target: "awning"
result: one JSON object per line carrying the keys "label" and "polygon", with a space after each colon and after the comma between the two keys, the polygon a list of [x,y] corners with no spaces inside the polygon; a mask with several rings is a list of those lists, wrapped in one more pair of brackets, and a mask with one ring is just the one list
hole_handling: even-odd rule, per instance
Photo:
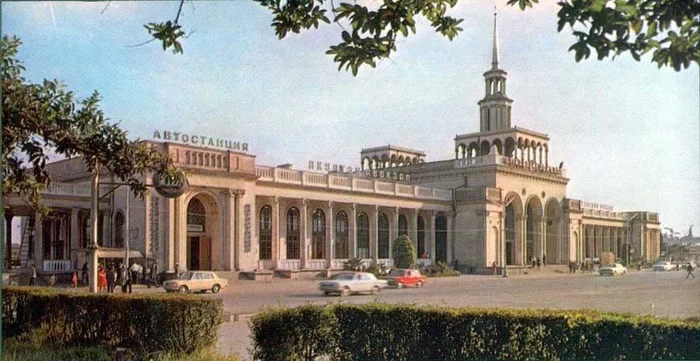
{"label": "awning", "polygon": [[[126,253],[125,249],[121,248],[108,248],[100,247],[98,251],[98,258],[126,258]],[[129,258],[144,258],[143,254],[139,250],[129,249]]]}

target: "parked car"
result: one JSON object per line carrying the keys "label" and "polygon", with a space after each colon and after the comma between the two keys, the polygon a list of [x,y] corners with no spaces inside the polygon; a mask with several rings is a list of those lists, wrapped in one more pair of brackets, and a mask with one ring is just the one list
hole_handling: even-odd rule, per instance
{"label": "parked car", "polygon": [[598,273],[602,276],[608,275],[612,276],[617,275],[622,275],[626,274],[627,268],[621,265],[621,264],[615,263],[617,264],[612,264],[606,265],[600,268]]}
{"label": "parked car", "polygon": [[659,261],[653,265],[653,271],[670,271],[676,268],[675,265],[671,264],[671,262],[663,261]]}
{"label": "parked car", "polygon": [[166,281],[162,284],[167,292],[174,292],[176,291],[184,293],[197,291],[204,292],[210,290],[214,293],[218,293],[223,288],[228,286],[228,279],[219,278],[214,272],[208,271],[188,271],[181,274],[179,278],[172,280]]}
{"label": "parked car", "polygon": [[405,286],[411,286],[422,287],[426,282],[426,276],[422,275],[419,270],[403,269],[394,269],[388,274],[386,278],[388,282],[388,286],[396,287],[401,288]]}
{"label": "parked car", "polygon": [[319,288],[325,295],[338,294],[342,296],[346,296],[352,293],[368,292],[369,293],[374,294],[378,293],[381,289],[387,287],[387,280],[377,280],[373,273],[359,272],[345,272],[337,275],[334,280],[320,282]]}

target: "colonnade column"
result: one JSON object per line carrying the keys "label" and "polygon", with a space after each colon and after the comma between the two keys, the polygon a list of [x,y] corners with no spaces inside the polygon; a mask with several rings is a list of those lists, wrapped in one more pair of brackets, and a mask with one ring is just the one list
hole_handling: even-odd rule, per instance
{"label": "colonnade column", "polygon": [[546,257],[548,262],[551,260],[547,256],[546,248],[547,228],[546,220],[543,214],[540,223],[540,228],[541,230],[539,240],[539,252],[535,256],[543,263]]}
{"label": "colonnade column", "polygon": [[173,272],[175,263],[175,226],[176,222],[175,211],[176,198],[168,198],[167,201],[168,212],[167,215],[168,219],[167,224],[168,225],[167,232],[167,246],[165,250],[165,263],[164,268],[168,270],[168,272]]}
{"label": "colonnade column", "polygon": [[357,206],[354,202],[351,207],[352,209],[351,219],[349,223],[349,227],[350,247],[348,255],[349,258],[354,258],[358,256],[357,253]]}
{"label": "colonnade column", "polygon": [[394,208],[393,221],[393,227],[390,227],[389,244],[389,250],[388,254],[390,259],[393,259],[393,241],[398,237],[399,233],[399,207]]}
{"label": "colonnade column", "polygon": [[433,262],[436,258],[436,211],[431,211],[430,216],[430,257]]}
{"label": "colonnade column", "polygon": [[521,237],[522,241],[520,246],[521,254],[521,265],[526,265],[531,261],[528,258],[527,248],[528,244],[527,233],[527,213],[524,213],[521,217],[521,225],[520,229]]}
{"label": "colonnade column", "polygon": [[419,209],[416,209],[411,216],[411,234],[410,236],[412,240],[416,254],[416,258],[419,258],[421,256],[418,252],[418,236],[417,238],[418,232],[418,217]]}
{"label": "colonnade column", "polygon": [[302,199],[302,203],[300,221],[301,232],[300,247],[300,258],[301,268],[306,268],[307,264],[308,252],[308,230],[309,226],[308,213],[308,199]]}
{"label": "colonnade column", "polygon": [[326,242],[326,268],[332,268],[332,261],[334,257],[334,253],[333,248],[335,244],[334,239],[335,234],[334,230],[333,213],[333,208],[334,202],[330,201],[327,206],[328,212],[328,225],[326,235],[327,233]]}
{"label": "colonnade column", "polygon": [[445,214],[447,223],[446,226],[447,237],[446,242],[447,242],[446,249],[447,247],[446,254],[446,260],[449,264],[453,261],[454,233],[452,228],[454,212],[448,212]]}
{"label": "colonnade column", "polygon": [[80,265],[77,263],[78,257],[78,253],[80,248],[79,241],[79,208],[71,208],[71,213],[70,240],[70,252],[71,266],[73,270],[77,270]]}
{"label": "colonnade column", "polygon": [[273,223],[274,230],[273,235],[274,239],[273,248],[275,250],[275,254],[273,258],[275,267],[279,267],[279,262],[281,258],[282,244],[280,237],[280,197],[275,196],[273,199],[274,206],[273,217],[274,222]]}
{"label": "colonnade column", "polygon": [[176,199],[175,207],[176,221],[176,228],[175,232],[176,242],[176,263],[178,263],[180,272],[188,269],[187,260],[187,232],[186,228],[187,222],[187,208],[184,202],[184,196],[181,196]]}
{"label": "colonnade column", "polygon": [[370,256],[372,259],[374,264],[376,265],[378,261],[378,225],[379,207],[374,205],[374,210],[372,220],[372,225],[369,227],[373,230],[371,231],[370,244]]}

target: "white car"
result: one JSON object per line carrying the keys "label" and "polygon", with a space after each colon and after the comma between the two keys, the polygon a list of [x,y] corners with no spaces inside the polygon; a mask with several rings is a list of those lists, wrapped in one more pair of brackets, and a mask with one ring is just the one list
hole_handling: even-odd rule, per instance
{"label": "white car", "polygon": [[601,276],[608,275],[612,276],[617,275],[622,275],[626,274],[627,268],[621,265],[622,264],[615,264],[605,265],[599,269],[599,273]]}
{"label": "white car", "polygon": [[372,273],[360,272],[345,272],[337,275],[334,280],[320,282],[319,288],[325,295],[338,294],[345,297],[351,293],[367,292],[373,294],[378,293],[381,289],[387,287],[387,280],[378,280]]}
{"label": "white car", "polygon": [[162,284],[167,292],[173,292],[177,291],[183,293],[198,291],[201,292],[212,291],[212,293],[218,293],[223,288],[228,286],[228,280],[220,278],[213,272],[209,271],[188,271],[181,274],[179,278],[167,281]]}
{"label": "white car", "polygon": [[669,262],[665,261],[661,261],[656,263],[653,265],[653,271],[670,271],[676,268],[674,265]]}

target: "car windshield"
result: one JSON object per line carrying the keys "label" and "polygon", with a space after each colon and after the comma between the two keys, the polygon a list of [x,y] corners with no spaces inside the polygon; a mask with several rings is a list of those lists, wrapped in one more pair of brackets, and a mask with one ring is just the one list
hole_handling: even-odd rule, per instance
{"label": "car windshield", "polygon": [[194,274],[194,272],[193,272],[187,271],[189,272],[184,272],[183,275],[182,273],[178,279],[183,280],[191,280]]}
{"label": "car windshield", "polygon": [[400,269],[393,269],[389,274],[389,276],[402,276],[404,273],[404,271]]}
{"label": "car windshield", "polygon": [[354,276],[354,274],[350,273],[341,273],[343,274],[339,274],[334,278],[337,280],[352,280]]}

